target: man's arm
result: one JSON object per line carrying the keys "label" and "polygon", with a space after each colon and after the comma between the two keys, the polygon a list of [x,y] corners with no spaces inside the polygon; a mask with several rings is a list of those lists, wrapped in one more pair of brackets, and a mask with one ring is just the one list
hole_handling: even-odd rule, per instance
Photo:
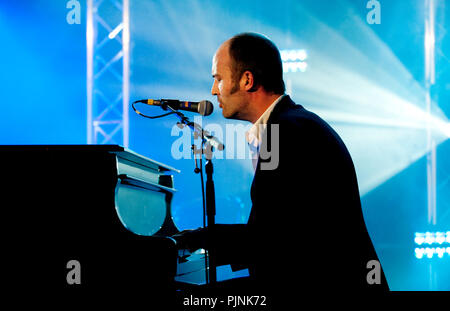
{"label": "man's arm", "polygon": [[172,237],[177,241],[177,247],[181,249],[185,248],[193,251],[200,248],[208,249],[214,252],[216,257],[216,261],[218,265],[229,264],[244,264],[248,263],[249,250],[249,245],[251,242],[251,237],[247,225],[243,224],[216,224],[211,228],[200,228],[193,230],[186,230]]}

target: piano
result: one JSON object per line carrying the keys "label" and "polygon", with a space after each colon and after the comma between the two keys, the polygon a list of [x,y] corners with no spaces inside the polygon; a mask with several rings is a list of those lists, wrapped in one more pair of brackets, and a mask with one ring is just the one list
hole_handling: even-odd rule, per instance
{"label": "piano", "polygon": [[174,293],[181,283],[204,284],[205,261],[203,252],[191,254],[184,250],[177,250],[175,240],[170,237],[179,231],[173,221],[171,214],[171,201],[175,191],[173,176],[180,172],[174,168],[147,158],[117,145],[41,145],[13,146],[0,146],[1,179],[0,190],[3,235],[2,242],[2,283],[10,285],[10,291],[29,289],[50,292],[62,289],[69,293],[79,293],[78,289],[98,291],[136,288],[154,296]]}

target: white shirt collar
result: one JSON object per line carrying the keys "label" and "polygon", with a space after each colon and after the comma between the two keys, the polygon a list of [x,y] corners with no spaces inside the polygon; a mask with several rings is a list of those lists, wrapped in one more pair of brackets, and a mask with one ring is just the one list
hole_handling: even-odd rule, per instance
{"label": "white shirt collar", "polygon": [[271,104],[247,132],[246,133],[246,139],[248,143],[252,146],[256,148],[258,148],[261,143],[262,139],[263,132],[266,126],[271,113],[275,107],[281,100],[285,95],[281,95]]}

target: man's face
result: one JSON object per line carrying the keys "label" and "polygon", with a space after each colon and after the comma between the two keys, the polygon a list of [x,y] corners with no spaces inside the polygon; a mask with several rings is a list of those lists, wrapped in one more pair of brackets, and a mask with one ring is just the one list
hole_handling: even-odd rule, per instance
{"label": "man's face", "polygon": [[244,120],[245,110],[247,106],[245,95],[245,91],[240,88],[240,80],[235,81],[233,78],[232,63],[228,50],[228,45],[226,41],[217,51],[213,58],[212,69],[212,74],[214,81],[211,91],[212,95],[216,95],[219,103],[219,107],[222,108],[222,113],[225,118]]}

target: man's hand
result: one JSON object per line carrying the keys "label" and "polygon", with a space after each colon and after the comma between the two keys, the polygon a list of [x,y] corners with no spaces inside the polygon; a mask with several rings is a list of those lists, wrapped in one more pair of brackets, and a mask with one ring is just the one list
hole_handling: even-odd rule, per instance
{"label": "man's hand", "polygon": [[207,236],[205,228],[194,229],[184,230],[172,236],[176,240],[178,249],[187,249],[192,252],[198,249],[203,248],[207,249]]}

